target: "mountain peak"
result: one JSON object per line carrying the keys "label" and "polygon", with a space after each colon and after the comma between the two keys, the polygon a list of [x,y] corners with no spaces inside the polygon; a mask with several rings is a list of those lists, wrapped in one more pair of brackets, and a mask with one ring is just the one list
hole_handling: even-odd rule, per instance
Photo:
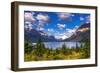
{"label": "mountain peak", "polygon": [[90,23],[85,23],[81,25],[78,29],[86,28],[90,28]]}
{"label": "mountain peak", "polygon": [[81,41],[83,39],[89,39],[90,37],[90,23],[87,23],[83,24],[77,29],[75,33],[77,34],[74,34],[70,37],[64,40],[67,41]]}

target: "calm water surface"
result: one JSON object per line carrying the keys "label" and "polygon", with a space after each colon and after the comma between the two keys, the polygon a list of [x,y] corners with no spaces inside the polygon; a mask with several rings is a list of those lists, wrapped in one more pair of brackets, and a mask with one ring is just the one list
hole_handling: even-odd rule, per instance
{"label": "calm water surface", "polygon": [[[50,48],[54,49],[62,47],[62,46],[64,43],[66,47],[71,48],[76,48],[76,43],[79,48],[81,45],[84,45],[84,43],[76,42],[44,42],[44,44],[46,48]],[[34,46],[36,43],[33,43]]]}

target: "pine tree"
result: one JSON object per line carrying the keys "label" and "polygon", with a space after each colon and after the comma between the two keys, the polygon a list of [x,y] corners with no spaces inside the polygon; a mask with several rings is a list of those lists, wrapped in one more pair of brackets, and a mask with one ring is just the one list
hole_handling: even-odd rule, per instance
{"label": "pine tree", "polygon": [[45,46],[40,38],[38,41],[37,41],[35,54],[40,57],[42,57],[45,52]]}
{"label": "pine tree", "polygon": [[32,50],[32,46],[31,42],[25,40],[25,45],[24,43],[25,50],[24,48],[25,52],[26,53],[30,54]]}
{"label": "pine tree", "polygon": [[76,41],[76,49],[79,49],[78,43]]}
{"label": "pine tree", "polygon": [[62,49],[61,49],[63,54],[66,54],[67,52],[67,51],[65,43],[62,45]]}
{"label": "pine tree", "polygon": [[66,48],[65,42],[62,46],[62,50],[65,50]]}

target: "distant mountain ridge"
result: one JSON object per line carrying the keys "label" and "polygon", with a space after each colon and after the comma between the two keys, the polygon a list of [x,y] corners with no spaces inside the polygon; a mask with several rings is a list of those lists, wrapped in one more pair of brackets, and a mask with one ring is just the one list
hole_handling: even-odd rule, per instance
{"label": "distant mountain ridge", "polygon": [[74,34],[70,37],[64,40],[65,41],[77,41],[90,40],[90,23],[84,23],[86,24],[82,24],[76,31],[75,34]]}
{"label": "distant mountain ridge", "polygon": [[42,31],[34,30],[36,29],[26,30],[27,29],[24,30],[25,34],[24,33],[25,40],[31,41],[32,42],[36,42],[40,39],[44,42],[56,42],[63,41],[61,42],[66,41],[81,41],[85,39],[86,40],[90,40],[90,23],[84,23],[86,24],[82,24],[79,28],[76,29],[75,33],[72,33],[74,34],[70,37],[63,40],[59,39],[57,39],[53,36],[50,36],[46,33]]}
{"label": "distant mountain ridge", "polygon": [[32,30],[27,30],[23,31],[26,33],[24,35],[26,40],[33,42],[36,42],[40,39],[44,42],[57,41],[54,36],[49,36],[45,33],[42,31],[38,31],[34,29],[30,29]]}
{"label": "distant mountain ridge", "polygon": [[86,28],[90,28],[90,23],[85,23],[81,25],[78,29]]}

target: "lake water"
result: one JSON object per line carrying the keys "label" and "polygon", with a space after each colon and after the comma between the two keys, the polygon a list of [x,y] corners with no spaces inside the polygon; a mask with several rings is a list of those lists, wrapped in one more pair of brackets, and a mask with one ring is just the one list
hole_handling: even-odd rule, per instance
{"label": "lake water", "polygon": [[[46,48],[50,48],[54,49],[62,47],[62,46],[64,43],[66,47],[71,48],[76,48],[76,43],[79,48],[81,45],[81,44],[84,45],[84,43],[76,42],[44,42],[44,44]],[[34,46],[36,43],[33,43]]]}

